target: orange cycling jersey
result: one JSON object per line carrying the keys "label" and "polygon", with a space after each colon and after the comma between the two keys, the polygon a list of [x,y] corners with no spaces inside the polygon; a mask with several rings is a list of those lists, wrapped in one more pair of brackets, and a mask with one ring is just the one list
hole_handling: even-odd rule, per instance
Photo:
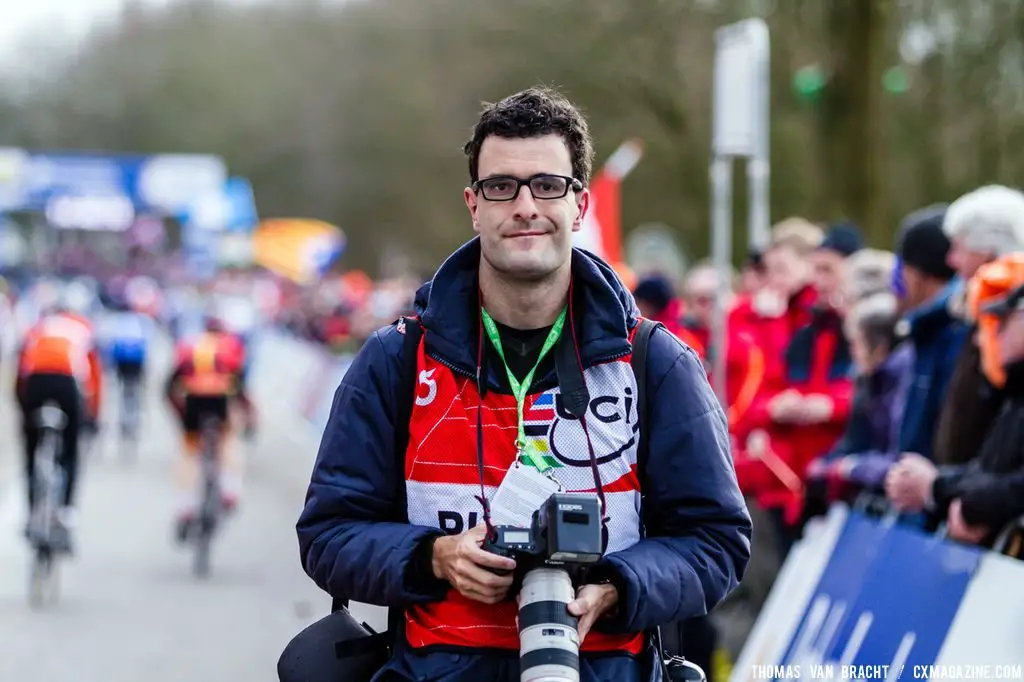
{"label": "orange cycling jersey", "polygon": [[228,334],[207,332],[193,341],[180,344],[176,353],[176,365],[179,384],[186,395],[201,396],[231,395],[237,392],[239,379],[244,365],[244,347],[237,338]]}
{"label": "orange cycling jersey", "polygon": [[72,313],[61,313],[44,317],[27,332],[18,363],[18,374],[19,380],[34,374],[60,374],[74,377],[84,393],[94,416],[99,412],[102,387],[102,369],[92,326],[88,319]]}

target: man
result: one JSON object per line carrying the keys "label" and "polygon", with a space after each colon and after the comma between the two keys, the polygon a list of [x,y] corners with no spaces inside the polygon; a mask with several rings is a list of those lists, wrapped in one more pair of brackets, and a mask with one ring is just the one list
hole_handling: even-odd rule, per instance
{"label": "man", "polygon": [[[763,432],[769,452],[767,460],[755,450],[750,457],[737,457],[737,471],[746,489],[757,489],[762,506],[775,510],[780,543],[786,552],[798,535],[802,485],[811,462],[831,449],[843,434],[852,401],[851,359],[848,345],[842,330],[841,293],[844,260],[861,247],[860,233],[850,225],[840,225],[832,228],[820,244],[807,255],[811,270],[810,282],[815,294],[815,301],[806,320],[793,331],[781,355],[781,389],[763,396],[751,419],[752,423],[764,422]],[[779,476],[780,464],[785,464],[791,475]],[[779,463],[773,466],[772,457],[778,457]],[[762,410],[766,415],[761,417],[756,410]],[[769,254],[782,247],[776,246]]]}
{"label": "man", "polygon": [[[887,493],[895,508],[905,512],[927,511],[936,521],[945,519],[949,537],[966,543],[990,545],[1006,525],[1024,513],[1024,336],[1024,254],[1010,254],[990,264],[981,266],[972,282],[968,305],[974,318],[981,320],[981,364],[986,380],[1004,392],[1003,404],[984,437],[978,453],[965,464],[939,467],[918,454],[908,454],[889,470],[885,483]],[[1014,554],[1021,555],[1019,543]]]}
{"label": "man", "polygon": [[519,639],[513,577],[492,572],[514,570],[515,561],[482,550],[489,510],[506,475],[537,479],[542,468],[567,492],[604,495],[608,545],[601,561],[581,577],[569,613],[580,618],[581,680],[640,680],[644,630],[708,612],[736,586],[748,561],[750,522],[732,470],[725,421],[696,354],[663,331],[653,333],[646,363],[648,456],[641,465],[636,460],[636,384],[628,361],[638,314],[632,298],[606,263],[571,247],[572,233],[580,229],[591,199],[587,189],[593,153],[586,121],[570,102],[552,91],[531,88],[486,107],[466,147],[471,184],[463,193],[477,237],[450,256],[416,298],[423,331],[407,449],[398,461],[394,447],[404,326],[379,329],[360,351],[337,391],[297,529],[304,568],[319,586],[334,596],[391,607],[402,614],[397,653],[375,679],[483,679],[498,682],[519,680]]}
{"label": "man", "polygon": [[641,279],[633,290],[634,299],[642,316],[660,322],[671,332],[696,352],[701,358],[705,357],[706,346],[683,326],[683,308],[682,303],[675,293],[671,280],[663,275],[651,275]]}
{"label": "man", "polygon": [[103,370],[94,330],[89,320],[73,311],[65,301],[60,301],[52,312],[43,315],[28,331],[18,356],[15,394],[22,414],[22,427],[24,439],[24,456],[30,518],[35,502],[35,453],[41,435],[36,420],[36,412],[48,402],[53,402],[64,412],[66,419],[58,462],[65,474],[63,507],[58,515],[56,544],[69,553],[72,548],[70,536],[78,478],[79,440],[84,424],[98,421],[102,402]]}
{"label": "man", "polygon": [[[952,203],[943,220],[943,229],[951,243],[946,262],[954,269],[961,286],[973,277],[980,266],[1006,254],[1024,250],[1024,193],[1002,186],[986,186],[968,193]],[[958,314],[970,328],[950,379],[934,441],[934,459],[941,464],[962,464],[974,457],[980,448],[990,425],[998,413],[1003,397],[984,377],[980,363],[980,351],[974,340],[976,324],[964,310]]]}
{"label": "man", "polygon": [[951,243],[942,228],[946,206],[936,205],[916,211],[904,219],[898,236],[896,252],[899,258],[898,279],[903,315],[897,331],[906,340],[907,348],[897,348],[896,352],[913,352],[915,357],[912,366],[913,377],[906,399],[900,433],[900,447],[903,452],[915,452],[931,460],[940,411],[951,375],[967,333],[965,325],[950,312],[951,299],[958,289],[954,271],[947,262]]}
{"label": "man", "polygon": [[107,339],[109,358],[113,364],[122,390],[121,409],[121,424],[122,434],[127,434],[130,425],[136,423],[142,404],[142,388],[145,371],[148,347],[153,325],[151,318],[126,306],[111,316],[108,322]]}
{"label": "man", "polygon": [[221,469],[221,492],[224,509],[231,510],[237,506],[240,490],[240,462],[225,446],[230,429],[230,406],[235,399],[245,406],[250,406],[244,380],[245,352],[241,342],[233,335],[226,332],[222,320],[208,313],[204,321],[204,332],[192,339],[183,340],[176,345],[173,369],[165,384],[165,395],[181,421],[184,438],[184,448],[177,479],[180,500],[175,526],[178,540],[184,542],[194,528],[200,497],[200,452],[203,425],[210,416],[220,424],[219,458]]}

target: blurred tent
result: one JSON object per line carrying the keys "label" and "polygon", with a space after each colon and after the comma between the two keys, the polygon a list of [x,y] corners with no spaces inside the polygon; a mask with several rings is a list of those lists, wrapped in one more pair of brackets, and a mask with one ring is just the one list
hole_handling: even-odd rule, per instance
{"label": "blurred tent", "polygon": [[265,219],[256,228],[253,237],[254,262],[267,269],[300,284],[307,284],[323,276],[343,252],[346,244],[344,232],[340,228],[320,220],[291,218]]}

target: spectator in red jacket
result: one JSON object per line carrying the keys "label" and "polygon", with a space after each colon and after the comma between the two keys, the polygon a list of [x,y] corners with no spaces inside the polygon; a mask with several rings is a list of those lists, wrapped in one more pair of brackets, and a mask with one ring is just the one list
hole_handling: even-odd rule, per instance
{"label": "spectator in red jacket", "polygon": [[[763,353],[756,343],[748,330],[738,326],[726,325],[726,407],[730,430],[735,435],[744,436],[748,430],[745,423],[745,418],[759,390],[764,377],[765,361]],[[716,349],[713,343],[712,335],[716,299],[718,298],[721,279],[713,263],[703,262],[694,266],[688,273],[683,285],[683,297],[686,313],[683,318],[683,325],[707,350],[705,359],[710,378],[714,383],[715,355]],[[730,287],[729,294],[722,303],[728,309],[732,304],[732,292]]]}
{"label": "spectator in red jacket", "polygon": [[705,346],[699,339],[685,328],[682,322],[684,309],[682,302],[676,295],[671,281],[665,275],[648,275],[640,280],[632,293],[643,317],[660,322],[671,332],[705,359]]}
{"label": "spectator in red jacket", "polygon": [[[813,269],[813,285],[817,303],[808,310],[806,319],[788,338],[781,356],[781,380],[785,387],[772,393],[763,392],[756,409],[764,412],[751,416],[766,424],[754,452],[748,452],[736,462],[741,484],[757,494],[760,505],[774,510],[783,547],[787,548],[797,536],[806,469],[811,461],[830,450],[842,435],[851,405],[853,389],[850,351],[842,330],[841,295],[844,259],[861,247],[860,232],[848,224],[832,228],[819,247],[808,256]],[[772,272],[770,259],[767,268]]]}

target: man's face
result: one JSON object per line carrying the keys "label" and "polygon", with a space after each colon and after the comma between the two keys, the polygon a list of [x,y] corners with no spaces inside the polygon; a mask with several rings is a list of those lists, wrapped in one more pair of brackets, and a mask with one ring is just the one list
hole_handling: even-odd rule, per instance
{"label": "man's face", "polygon": [[927,302],[930,293],[926,285],[926,276],[916,268],[903,263],[901,274],[905,293],[902,302],[901,310],[907,311],[912,310]]}
{"label": "man's face", "polygon": [[[710,269],[701,269],[689,276],[684,285],[684,295],[687,313],[693,316],[702,327],[708,328],[712,326],[713,316],[717,294],[718,281],[715,271]],[[728,308],[729,301],[724,301],[724,307]]]}
{"label": "man's face", "polygon": [[971,278],[981,266],[988,262],[994,257],[992,253],[977,251],[965,246],[962,238],[956,237],[952,240],[946,259],[947,264],[966,280]]}
{"label": "man's face", "polygon": [[740,276],[740,290],[743,294],[752,295],[765,286],[765,276],[763,272],[752,266],[748,265],[742,269]]}
{"label": "man's face", "polygon": [[[483,258],[492,269],[510,278],[521,280],[543,280],[569,263],[572,244],[572,233],[580,229],[589,204],[589,191],[585,189],[577,192],[570,189],[564,197],[553,199],[535,199],[529,186],[523,185],[514,200],[496,201],[486,199],[483,193],[467,187],[464,194],[474,225],[474,230],[480,237]],[[500,175],[524,180],[540,174],[573,176],[569,148],[560,136],[552,134],[533,138],[504,138],[490,135],[482,144],[478,161],[478,177],[482,182]]]}
{"label": "man's face", "polygon": [[764,253],[764,261],[767,286],[779,294],[786,297],[792,296],[805,284],[807,277],[807,264],[800,257],[795,250],[787,246],[775,246]]}
{"label": "man's face", "polygon": [[843,278],[845,258],[838,252],[828,249],[818,249],[811,254],[810,259],[813,272],[813,283],[820,299],[827,302],[840,293]]}

